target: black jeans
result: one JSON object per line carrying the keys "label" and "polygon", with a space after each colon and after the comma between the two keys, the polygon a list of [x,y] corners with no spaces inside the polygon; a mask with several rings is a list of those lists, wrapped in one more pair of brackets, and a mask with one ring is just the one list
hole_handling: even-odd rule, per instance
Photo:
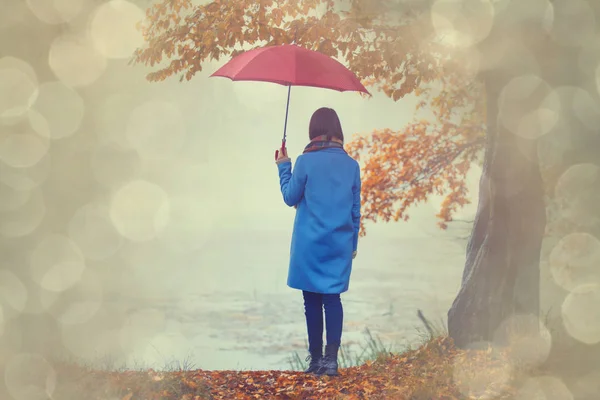
{"label": "black jeans", "polygon": [[323,345],[323,332],[324,328],[323,321],[323,310],[325,313],[326,333],[327,345],[339,346],[341,342],[343,319],[343,309],[340,297],[340,294],[323,294],[303,291],[304,303],[309,345],[309,351],[314,352],[321,352]]}

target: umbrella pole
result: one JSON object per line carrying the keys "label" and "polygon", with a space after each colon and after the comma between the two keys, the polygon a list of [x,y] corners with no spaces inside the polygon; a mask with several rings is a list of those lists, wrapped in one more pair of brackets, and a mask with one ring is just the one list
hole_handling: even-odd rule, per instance
{"label": "umbrella pole", "polygon": [[289,105],[290,101],[291,85],[288,85],[288,91],[287,100],[286,111],[284,127],[284,132],[282,142],[282,148],[285,147],[286,139],[287,122],[288,118]]}

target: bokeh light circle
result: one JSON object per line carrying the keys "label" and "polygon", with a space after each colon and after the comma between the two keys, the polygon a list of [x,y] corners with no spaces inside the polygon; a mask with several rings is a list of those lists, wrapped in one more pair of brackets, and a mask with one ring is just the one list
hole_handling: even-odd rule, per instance
{"label": "bokeh light circle", "polygon": [[93,45],[93,41],[86,35],[71,35],[58,36],[52,43],[49,52],[49,65],[58,79],[66,85],[71,86],[86,86],[92,84],[100,77],[107,67],[107,62],[104,56],[97,52]]}
{"label": "bokeh light circle", "polygon": [[589,208],[594,206],[593,201],[590,201],[600,179],[600,167],[591,163],[575,164],[566,169],[558,179],[554,189],[555,199],[560,209],[561,216],[574,223],[584,226],[590,223],[590,217],[592,210]]}
{"label": "bokeh light circle", "polygon": [[90,268],[86,268],[83,272],[78,282],[57,298],[53,292],[44,292],[41,296],[41,300],[43,307],[63,325],[77,325],[87,323],[96,315],[103,305],[103,298],[104,294],[102,282],[100,274]]}
{"label": "bokeh light circle", "polygon": [[144,20],[145,14],[140,8],[131,2],[124,0],[112,0],[100,5],[96,10],[93,15],[90,28],[91,35],[97,50],[103,55],[108,58],[128,58],[132,56],[134,51],[144,43],[143,37],[140,31],[135,27],[138,23]]}
{"label": "bokeh light circle", "polygon": [[47,236],[39,242],[32,252],[30,262],[31,270],[33,279],[44,289],[53,292],[61,292],[68,289],[77,283],[86,267],[83,255],[78,247],[72,240],[65,236],[57,234],[52,234]]}
{"label": "bokeh light circle", "polygon": [[486,38],[489,34],[493,25],[494,19],[494,8],[490,0],[436,0],[431,7],[431,21],[436,32],[441,38],[442,42],[458,47],[469,47],[474,45]]}
{"label": "bokeh light circle", "polygon": [[17,191],[30,191],[39,187],[46,179],[50,173],[51,163],[51,153],[47,152],[45,156],[36,164],[28,168],[18,168],[10,166],[3,162],[0,162],[0,182]]}
{"label": "bokeh light circle", "polygon": [[600,124],[600,103],[591,96],[589,92],[580,88],[576,88],[573,97],[571,106],[575,116],[589,129],[595,131]]}
{"label": "bokeh light circle", "polygon": [[600,34],[596,34],[595,38],[591,41],[587,43],[584,43],[578,54],[577,59],[577,65],[580,71],[583,76],[593,76],[600,60]]}
{"label": "bokeh light circle", "polygon": [[543,3],[544,11],[541,13],[542,17],[542,23],[541,21],[542,28],[546,33],[550,33],[553,29],[555,16],[555,12],[553,3],[548,0],[538,0],[538,3]]}
{"label": "bokeh light circle", "polygon": [[566,330],[570,336],[579,341],[586,344],[592,345],[600,343],[600,314],[598,311],[600,308],[600,285],[595,284],[582,285],[570,292],[564,300],[561,309],[562,319]]}
{"label": "bokeh light circle", "polygon": [[76,211],[69,223],[68,228],[69,237],[76,243],[85,257],[90,260],[103,260],[115,254],[122,245],[122,237],[115,228],[110,218],[108,207],[92,204],[87,204]]}
{"label": "bokeh light circle", "polygon": [[26,0],[27,5],[33,14],[41,21],[53,25],[65,23],[70,21],[80,13],[83,7],[83,0]]}
{"label": "bokeh light circle", "polygon": [[3,307],[1,302],[0,305],[0,341],[4,332],[4,328],[5,320]]}
{"label": "bokeh light circle", "polygon": [[28,353],[20,353],[7,360],[8,361],[4,370],[4,379],[7,390],[14,400],[46,400],[52,396],[56,387],[57,380],[57,376],[56,372],[50,363],[40,354]]}
{"label": "bokeh light circle", "polygon": [[595,73],[596,87],[599,93],[600,93],[600,63],[599,63],[596,68]]}
{"label": "bokeh light circle", "polygon": [[494,343],[500,346],[507,347],[508,351],[508,358],[513,366],[519,368],[531,368],[539,366],[545,362],[550,354],[552,343],[552,338],[549,331],[538,317],[534,315],[522,314],[517,314],[509,317],[500,325],[494,334]]}
{"label": "bokeh light circle", "polygon": [[44,158],[49,150],[49,143],[47,139],[41,137],[35,133],[30,131],[21,132],[6,130],[4,134],[0,134],[0,160],[10,167],[19,168],[26,168],[34,166]]}
{"label": "bokeh light circle", "polygon": [[566,290],[571,291],[582,285],[589,283],[593,283],[600,284],[600,241],[594,236],[588,233],[582,232],[577,232],[566,235],[553,248],[549,256],[549,264],[552,276],[557,284]]}
{"label": "bokeh light circle", "polygon": [[[535,75],[524,75],[512,79],[502,90],[499,101],[499,118],[501,123],[514,134],[527,139],[536,139],[548,133],[557,124],[560,113],[560,98],[545,81]],[[539,105],[532,110],[532,102]]]}
{"label": "bokeh light circle", "polygon": [[0,213],[8,211],[16,210],[26,204],[30,197],[32,191],[26,190],[16,190],[5,183],[0,181]]}
{"label": "bokeh light circle", "polygon": [[110,218],[119,233],[128,239],[135,242],[141,242],[154,239],[168,224],[170,212],[169,198],[166,192],[159,186],[153,183],[142,180],[136,180],[128,183],[118,190],[113,197],[110,208]]}
{"label": "bokeh light circle", "polygon": [[11,307],[15,312],[20,313],[25,309],[28,298],[28,293],[27,289],[21,280],[11,271],[2,269],[0,272],[0,304]]}
{"label": "bokeh light circle", "polygon": [[10,68],[2,67],[0,70],[0,118],[4,118],[17,117],[23,115],[31,106],[36,99],[38,94],[38,88],[36,82],[22,70],[15,68]]}
{"label": "bokeh light circle", "polygon": [[30,196],[26,203],[17,209],[0,213],[0,235],[10,238],[17,238],[26,236],[34,232],[41,223],[46,213],[46,206],[42,192],[39,188],[30,192]]}
{"label": "bokeh light circle", "polygon": [[38,80],[37,75],[33,67],[27,62],[22,59],[10,56],[0,57],[0,123],[5,124],[10,124],[18,121],[24,116],[36,99],[38,94]]}
{"label": "bokeh light circle", "polygon": [[7,323],[4,327],[3,335],[0,339],[0,360],[2,360],[4,365],[6,365],[6,360],[10,359],[10,358],[15,355],[20,353],[23,347],[23,329],[21,324],[11,324]]}
{"label": "bokeh light circle", "polygon": [[595,19],[595,14],[587,1],[581,0],[571,0],[567,1],[553,2],[555,15],[560,15],[560,18],[556,18],[550,31],[551,38],[559,45],[566,46],[580,47],[593,40],[595,35],[597,21]]}
{"label": "bokeh light circle", "polygon": [[[29,81],[33,83],[37,89],[38,84],[38,80],[36,72],[32,65],[26,61],[22,59],[16,57],[10,56],[5,56],[0,59],[0,69],[15,69],[21,72],[26,75]],[[34,92],[29,94],[35,94]]]}
{"label": "bokeh light circle", "polygon": [[504,20],[509,23],[502,28],[506,31],[510,29],[519,34],[517,37],[522,37],[523,32],[518,30],[525,28],[525,35],[528,35],[528,40],[532,39],[531,35],[542,33],[548,34],[551,30],[553,26],[555,17],[555,11],[551,0],[528,0],[525,2],[517,2],[510,0],[492,0],[496,15],[510,16]]}
{"label": "bokeh light circle", "polygon": [[73,135],[79,128],[83,119],[85,107],[82,97],[73,89],[58,81],[44,83],[40,85],[38,98],[33,106],[35,113],[30,113],[30,122],[35,131],[42,135],[46,134],[52,139],[60,139]]}

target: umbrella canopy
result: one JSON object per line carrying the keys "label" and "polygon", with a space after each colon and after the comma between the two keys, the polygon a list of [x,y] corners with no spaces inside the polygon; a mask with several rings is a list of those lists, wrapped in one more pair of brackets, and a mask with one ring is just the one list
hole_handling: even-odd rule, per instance
{"label": "umbrella canopy", "polygon": [[322,53],[291,44],[293,45],[270,46],[251,50],[243,53],[234,58],[211,75],[230,78],[234,81],[257,81],[270,82],[288,86],[308,86],[342,91],[356,91],[370,94],[356,76],[342,64],[336,60]]}
{"label": "umbrella canopy", "polygon": [[211,77],[225,77],[235,81],[256,81],[269,82],[288,86],[288,95],[286,111],[286,118],[284,128],[283,144],[285,143],[288,112],[291,86],[305,86],[329,89],[342,92],[347,91],[355,91],[370,94],[357,77],[340,62],[322,53],[304,48],[294,44],[263,47],[247,51],[235,57],[211,75]]}

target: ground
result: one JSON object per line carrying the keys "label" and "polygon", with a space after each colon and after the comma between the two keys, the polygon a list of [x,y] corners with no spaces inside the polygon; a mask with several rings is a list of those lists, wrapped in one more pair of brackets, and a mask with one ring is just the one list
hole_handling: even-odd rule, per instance
{"label": "ground", "polygon": [[76,366],[63,367],[53,399],[62,399],[84,398],[92,400],[161,400],[248,399],[349,399],[398,399],[421,400],[488,399],[514,399],[514,391],[508,378],[506,358],[499,352],[490,349],[468,352],[456,350],[450,339],[442,337],[430,340],[419,348],[399,354],[389,354],[381,356],[375,361],[356,367],[341,369],[339,377],[318,377],[290,371],[206,371],[202,370],[165,372],[152,370],[111,372],[88,369],[84,371]]}

